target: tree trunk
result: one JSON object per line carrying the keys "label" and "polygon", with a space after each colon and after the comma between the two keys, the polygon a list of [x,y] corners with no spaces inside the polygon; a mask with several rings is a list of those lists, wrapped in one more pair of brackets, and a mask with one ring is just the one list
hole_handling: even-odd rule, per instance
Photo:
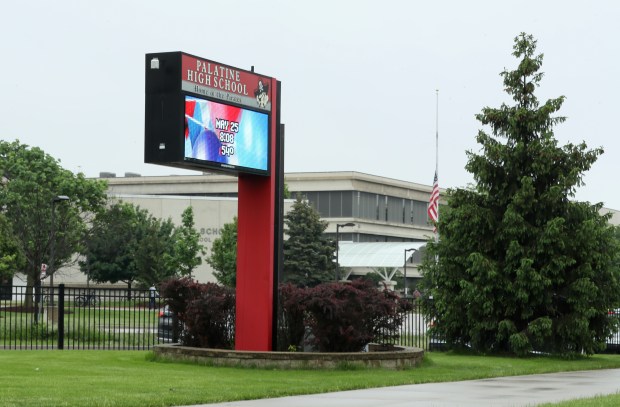
{"label": "tree trunk", "polygon": [[24,302],[24,306],[28,309],[30,309],[33,305],[33,288],[35,284],[35,282],[31,275],[27,275],[27,284],[25,297]]}

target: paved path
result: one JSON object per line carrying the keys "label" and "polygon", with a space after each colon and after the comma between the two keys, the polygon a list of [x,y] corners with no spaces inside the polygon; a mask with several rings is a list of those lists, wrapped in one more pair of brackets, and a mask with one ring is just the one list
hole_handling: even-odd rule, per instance
{"label": "paved path", "polygon": [[310,395],[203,405],[210,407],[222,406],[235,407],[371,407],[378,406],[382,407],[463,406],[533,406],[543,403],[590,397],[620,392],[620,368],[600,370],[569,372],[496,378],[479,380],[411,385]]}

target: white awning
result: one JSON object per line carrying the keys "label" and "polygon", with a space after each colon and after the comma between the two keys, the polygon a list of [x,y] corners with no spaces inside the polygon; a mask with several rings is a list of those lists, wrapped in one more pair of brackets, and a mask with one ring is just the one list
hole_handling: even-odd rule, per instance
{"label": "white awning", "polygon": [[407,260],[411,257],[416,250],[420,250],[427,242],[380,242],[364,243],[340,242],[339,246],[338,261],[341,267],[403,267],[405,260],[405,250],[416,249],[407,252]]}

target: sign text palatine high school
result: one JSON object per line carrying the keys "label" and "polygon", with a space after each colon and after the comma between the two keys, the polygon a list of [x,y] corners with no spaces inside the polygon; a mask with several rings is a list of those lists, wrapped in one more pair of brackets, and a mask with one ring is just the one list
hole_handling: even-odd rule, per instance
{"label": "sign text palatine high school", "polygon": [[196,60],[196,66],[195,70],[187,69],[185,80],[217,89],[242,95],[247,96],[248,92],[246,84],[241,83],[240,72],[234,69],[199,60]]}

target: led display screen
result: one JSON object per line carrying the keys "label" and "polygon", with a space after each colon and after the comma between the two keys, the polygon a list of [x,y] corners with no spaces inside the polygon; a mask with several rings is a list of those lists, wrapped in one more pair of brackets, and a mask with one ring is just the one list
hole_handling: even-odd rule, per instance
{"label": "led display screen", "polygon": [[194,161],[200,164],[215,165],[224,169],[241,170],[245,169],[259,173],[268,173],[269,169],[268,157],[269,147],[269,115],[264,113],[185,95],[185,142],[184,157],[186,161]]}

